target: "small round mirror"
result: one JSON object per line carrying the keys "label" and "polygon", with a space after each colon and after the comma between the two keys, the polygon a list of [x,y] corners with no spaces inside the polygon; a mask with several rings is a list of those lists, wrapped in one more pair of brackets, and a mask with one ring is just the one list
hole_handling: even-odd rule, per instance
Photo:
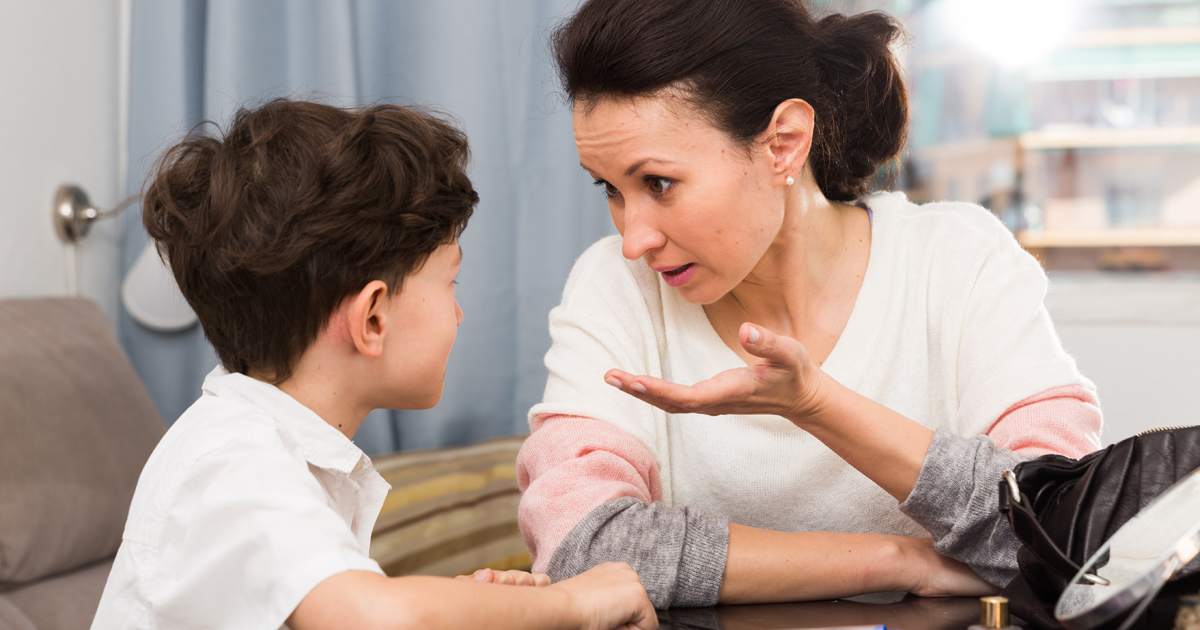
{"label": "small round mirror", "polygon": [[1127,522],[1092,556],[1062,593],[1055,609],[1055,616],[1068,630],[1090,630],[1124,613],[1130,612],[1121,628],[1126,628],[1139,617],[1168,579],[1200,554],[1200,468],[1180,479]]}

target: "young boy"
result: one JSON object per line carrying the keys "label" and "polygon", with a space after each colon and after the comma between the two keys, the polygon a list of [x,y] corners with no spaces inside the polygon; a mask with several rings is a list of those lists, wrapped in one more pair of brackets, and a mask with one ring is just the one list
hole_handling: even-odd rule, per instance
{"label": "young boy", "polygon": [[546,577],[507,572],[456,580],[428,577],[387,578],[368,556],[369,536],[389,486],[350,439],[372,408],[429,408],[440,400],[446,363],[462,315],[453,293],[461,254],[457,240],[479,198],[466,175],[467,145],[463,134],[434,116],[387,104],[352,112],[314,103],[276,100],[254,111],[241,110],[221,139],[196,133],[163,155],[144,197],[143,217],[222,363],[204,382],[203,396],[176,421],[149,459],[139,480],[123,539],[92,628],[364,628],[655,628],[657,620],[638,578],[626,565],[606,565],[547,588],[523,588],[514,584],[547,584]]}

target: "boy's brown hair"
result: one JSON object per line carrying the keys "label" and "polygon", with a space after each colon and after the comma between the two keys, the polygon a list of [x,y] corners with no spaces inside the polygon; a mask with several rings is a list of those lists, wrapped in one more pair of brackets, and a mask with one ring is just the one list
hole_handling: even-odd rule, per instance
{"label": "boy's brown hair", "polygon": [[458,239],[479,199],[465,171],[469,151],[465,134],[435,116],[393,104],[347,110],[317,103],[278,99],[253,110],[241,109],[220,138],[195,132],[161,156],[146,184],[142,218],[227,371],[260,374],[277,383],[286,380],[340,303],[373,280],[383,280],[395,295],[407,275],[418,270],[435,249]]}

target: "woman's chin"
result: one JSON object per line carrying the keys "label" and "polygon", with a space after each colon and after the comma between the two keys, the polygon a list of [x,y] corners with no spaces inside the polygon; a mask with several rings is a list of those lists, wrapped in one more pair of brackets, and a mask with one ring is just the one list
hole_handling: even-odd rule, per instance
{"label": "woman's chin", "polygon": [[674,288],[684,300],[690,303],[700,305],[708,305],[720,299],[725,294],[713,291],[711,287],[704,284],[694,284],[690,283],[680,287]]}

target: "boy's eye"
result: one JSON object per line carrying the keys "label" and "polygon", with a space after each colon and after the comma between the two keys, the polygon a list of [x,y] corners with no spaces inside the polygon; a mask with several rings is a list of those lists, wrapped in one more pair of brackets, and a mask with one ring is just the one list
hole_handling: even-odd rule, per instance
{"label": "boy's eye", "polygon": [[671,180],[661,177],[650,177],[646,179],[649,190],[656,195],[662,195],[674,184]]}
{"label": "boy's eye", "polygon": [[611,199],[619,196],[620,192],[608,182],[604,180],[595,180],[594,185],[603,189],[606,198]]}

